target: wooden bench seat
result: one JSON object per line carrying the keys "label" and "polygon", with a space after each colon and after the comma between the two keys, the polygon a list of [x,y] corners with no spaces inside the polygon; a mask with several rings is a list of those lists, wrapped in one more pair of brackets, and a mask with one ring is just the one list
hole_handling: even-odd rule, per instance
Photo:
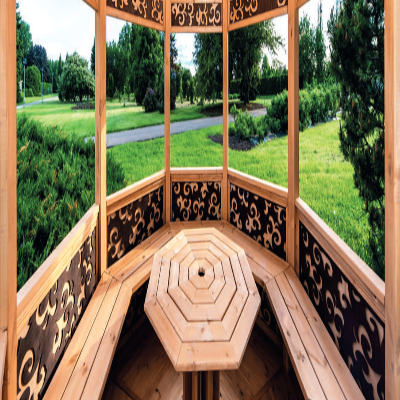
{"label": "wooden bench seat", "polygon": [[292,268],[291,267],[266,284],[267,293],[278,322],[284,341],[285,345],[305,398],[310,399],[330,399],[334,400],[345,399],[364,399],[362,394],[329,334]]}
{"label": "wooden bench seat", "polygon": [[83,317],[57,369],[44,398],[49,399],[100,399],[103,391],[122,327],[131,298],[131,290],[107,273],[104,273],[90,301]]}

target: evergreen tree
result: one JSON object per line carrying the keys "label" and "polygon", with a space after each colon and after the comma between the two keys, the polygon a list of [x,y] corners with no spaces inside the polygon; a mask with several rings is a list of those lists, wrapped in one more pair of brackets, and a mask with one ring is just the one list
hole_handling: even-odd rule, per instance
{"label": "evergreen tree", "polygon": [[20,34],[22,20],[19,10],[18,12],[19,6],[17,2],[16,8],[17,12],[16,13],[16,46],[17,44],[16,53],[16,64],[17,72],[16,70],[17,77],[16,86],[17,84],[16,90],[17,96],[17,103],[21,102],[23,99],[20,88],[20,83],[23,79],[22,64],[23,56],[21,35]]}
{"label": "evergreen tree", "polygon": [[306,16],[301,19],[299,26],[299,75],[303,83],[311,84],[313,80],[314,76],[315,64],[315,31],[312,26],[309,18],[310,17]]}
{"label": "evergreen tree", "polygon": [[90,65],[90,69],[93,75],[95,75],[95,38],[94,40],[91,52]]}
{"label": "evergreen tree", "polygon": [[21,45],[22,55],[23,58],[26,58],[29,51],[33,44],[32,40],[32,36],[30,30],[30,26],[23,20],[21,20],[21,22],[19,30],[19,37],[21,41]]}
{"label": "evergreen tree", "polygon": [[272,70],[269,65],[268,57],[265,54],[263,57],[261,69],[261,77],[263,78],[267,78],[271,76],[272,72]]}
{"label": "evergreen tree", "polygon": [[331,70],[341,87],[340,105],[343,111],[340,132],[341,148],[345,157],[351,162],[354,168],[354,182],[360,196],[365,203],[365,208],[371,229],[369,241],[373,256],[373,267],[380,276],[384,278],[384,257],[385,253],[384,222],[384,138],[385,134],[384,119],[384,0],[371,0],[367,2],[356,0],[346,0],[338,11],[332,12],[328,27],[331,50]]}
{"label": "evergreen tree", "polygon": [[43,46],[35,44],[37,45],[32,46],[29,51],[27,57],[27,66],[31,66],[36,65],[41,72],[43,67],[43,78],[44,82],[49,82],[49,67],[46,50]]}

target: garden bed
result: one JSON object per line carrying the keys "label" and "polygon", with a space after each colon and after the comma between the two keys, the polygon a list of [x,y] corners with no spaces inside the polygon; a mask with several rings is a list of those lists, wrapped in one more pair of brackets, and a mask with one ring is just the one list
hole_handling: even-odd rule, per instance
{"label": "garden bed", "polygon": [[[243,140],[240,138],[236,136],[230,136],[229,139],[229,147],[231,150],[244,151],[248,151],[257,145],[247,140]],[[222,145],[223,143],[223,135],[219,134],[208,137],[214,142]]]}
{"label": "garden bed", "polygon": [[[230,102],[229,105],[229,109],[234,103],[236,106],[236,108],[244,112],[245,110],[251,111],[265,108],[265,104],[255,103],[248,103]],[[218,116],[223,115],[223,103],[213,105],[204,107],[201,111],[201,113],[205,114],[207,116]]]}
{"label": "garden bed", "polygon": [[72,110],[94,110],[95,108],[95,103],[77,103],[76,105],[72,107]]}

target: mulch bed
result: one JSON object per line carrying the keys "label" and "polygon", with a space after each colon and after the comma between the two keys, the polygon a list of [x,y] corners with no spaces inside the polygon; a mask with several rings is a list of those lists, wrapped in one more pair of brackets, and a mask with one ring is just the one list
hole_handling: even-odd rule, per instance
{"label": "mulch bed", "polygon": [[[248,151],[252,149],[256,145],[252,144],[249,140],[243,140],[236,136],[230,136],[229,139],[229,148],[233,150],[242,151]],[[210,139],[216,143],[223,144],[223,137],[220,133],[216,135],[210,136]]]}
{"label": "mulch bed", "polygon": [[73,108],[72,106],[72,110],[94,110],[95,108],[95,103],[77,103]]}
{"label": "mulch bed", "polygon": [[[235,104],[237,109],[239,109],[244,112],[244,111],[248,110],[249,111],[266,108],[264,104],[256,103],[250,103],[246,104],[237,102],[230,102],[229,105],[229,110]],[[219,116],[223,114],[223,105],[224,104],[221,103],[210,106],[204,107],[201,111],[204,115],[209,116]]]}

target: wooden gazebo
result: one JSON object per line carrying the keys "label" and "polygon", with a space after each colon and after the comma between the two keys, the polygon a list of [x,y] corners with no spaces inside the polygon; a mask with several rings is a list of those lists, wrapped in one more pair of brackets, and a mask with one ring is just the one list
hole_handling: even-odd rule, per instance
{"label": "wooden gazebo", "polygon": [[[0,399],[60,399],[97,398],[134,399],[157,398],[214,399],[218,398],[281,399],[303,397],[313,399],[378,399],[395,400],[400,398],[400,74],[400,3],[396,0],[385,0],[385,184],[386,284],[299,198],[299,10],[308,0],[83,0],[95,11],[96,31],[95,105],[96,187],[95,204],[17,294],[16,107],[16,0],[0,0],[0,388]],[[228,168],[228,31],[288,13],[289,89],[288,142],[288,190]],[[165,32],[165,169],[106,198],[106,15]],[[223,34],[223,165],[219,168],[170,168],[170,32],[206,32]]]}

